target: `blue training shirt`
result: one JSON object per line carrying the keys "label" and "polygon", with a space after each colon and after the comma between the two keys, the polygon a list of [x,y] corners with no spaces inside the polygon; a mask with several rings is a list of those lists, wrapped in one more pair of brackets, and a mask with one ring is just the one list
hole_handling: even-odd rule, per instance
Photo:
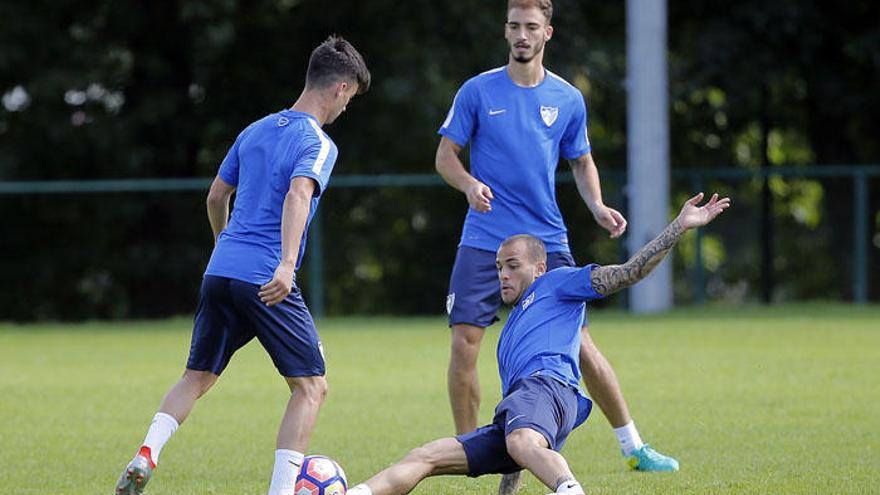
{"label": "blue training shirt", "polygon": [[281,259],[281,224],[284,200],[293,177],[311,177],[316,183],[307,223],[303,233],[296,264],[298,269],[306,246],[306,235],[320,198],[327,185],[337,157],[337,148],[312,115],[290,110],[283,110],[269,115],[249,125],[238,137],[220,166],[218,174],[221,179],[236,188],[236,196],[232,213],[227,227],[221,232],[204,275],[225,277],[260,285],[270,282]]}
{"label": "blue training shirt", "polygon": [[460,245],[492,251],[497,250],[503,240],[512,235],[526,233],[541,238],[549,252],[569,251],[567,233],[555,196],[555,174],[560,157],[575,160],[591,150],[587,132],[587,111],[582,94],[565,80],[549,71],[539,85],[529,88],[517,86],[509,76],[505,66],[481,74],[468,80],[459,90],[439,133],[463,147],[470,143],[470,172],[478,180],[486,184],[493,192],[492,210],[483,214],[469,208],[464,224]]}
{"label": "blue training shirt", "polygon": [[546,273],[533,282],[513,309],[500,335],[497,350],[497,359],[502,385],[502,395],[506,396],[511,386],[520,379],[535,375],[547,376],[577,389],[579,394],[578,424],[582,423],[589,412],[589,401],[579,385],[581,375],[579,367],[580,333],[586,310],[585,302],[604,298],[592,288],[591,273],[596,264],[580,268],[561,267]]}

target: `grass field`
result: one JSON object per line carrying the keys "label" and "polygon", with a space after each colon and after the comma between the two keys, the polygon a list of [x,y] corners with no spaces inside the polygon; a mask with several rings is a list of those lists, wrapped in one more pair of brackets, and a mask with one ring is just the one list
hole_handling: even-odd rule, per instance
{"label": "grass field", "polygon": [[[696,494],[719,493],[753,494],[880,493],[880,307],[809,305],[772,308],[681,310],[660,316],[640,317],[606,311],[591,314],[594,339],[615,367],[643,437],[660,450],[677,456],[683,468],[679,473],[663,475],[628,472],[606,420],[597,412],[571,436],[563,452],[589,494]],[[0,494],[110,494],[116,477],[133,454],[164,392],[179,376],[188,351],[190,322],[186,318],[154,322],[26,326],[0,325]],[[426,441],[452,433],[445,386],[448,338],[443,319],[326,319],[319,326],[327,355],[331,392],[320,416],[311,451],[333,456],[346,468],[351,482],[358,482]],[[275,430],[287,398],[286,387],[257,343],[252,343],[237,355],[224,376],[162,452],[161,466],[147,491],[151,494],[264,494],[272,467]],[[415,494],[493,494],[497,486],[497,476],[474,479],[446,477],[429,480],[416,489]],[[484,396],[481,419],[488,423],[500,389],[493,358],[498,326],[485,339],[480,365]],[[549,491],[528,475],[523,495],[543,495]]]}

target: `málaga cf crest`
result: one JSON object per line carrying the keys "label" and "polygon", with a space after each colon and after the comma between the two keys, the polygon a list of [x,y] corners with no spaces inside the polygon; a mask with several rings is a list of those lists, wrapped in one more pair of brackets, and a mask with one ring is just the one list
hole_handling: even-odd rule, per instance
{"label": "m\u00e1laga cf crest", "polygon": [[540,111],[543,122],[549,127],[557,120],[559,109],[558,107],[541,106]]}

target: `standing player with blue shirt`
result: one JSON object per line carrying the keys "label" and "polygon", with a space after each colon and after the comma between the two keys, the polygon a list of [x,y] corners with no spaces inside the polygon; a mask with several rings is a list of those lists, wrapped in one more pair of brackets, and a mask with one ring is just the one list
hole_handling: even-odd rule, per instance
{"label": "standing player with blue shirt", "polygon": [[[150,426],[142,446],[116,484],[116,494],[141,494],[151,476],[163,447],[191,411],[196,401],[215,383],[235,352],[256,336],[288,384],[292,394],[279,428],[274,468],[268,495],[294,495],[294,482],[327,389],[323,353],[315,325],[295,283],[295,272],[302,260],[309,223],[326,188],[337,157],[337,148],[321,127],[334,121],[344,110],[352,97],[369,90],[370,74],[359,52],[342,37],[331,36],[311,53],[305,88],[291,109],[273,113],[251,124],[240,134],[223,161],[208,194],[207,212],[216,243],[202,282],[188,361],[182,378],[167,392]],[[229,202],[234,191],[236,198],[230,219]]]}
{"label": "standing player with blue shirt", "polygon": [[[587,112],[582,93],[566,81],[543,67],[544,44],[552,38],[552,5],[550,0],[509,0],[505,36],[510,48],[508,65],[474,76],[461,87],[439,132],[442,136],[436,155],[436,168],[446,182],[466,195],[469,205],[450,281],[447,303],[452,339],[447,388],[458,435],[476,427],[480,396],[476,363],[485,328],[495,322],[501,299],[494,277],[495,251],[504,239],[516,233],[530,233],[543,241],[548,250],[548,269],[574,265],[565,226],[555,197],[555,175],[560,157],[569,161],[580,194],[597,222],[616,239],[626,230],[626,220],[619,212],[603,204],[599,177],[587,133]],[[644,445],[631,417],[613,368],[592,341],[585,320],[579,361],[586,385],[614,429],[625,457],[632,468],[648,471],[667,471],[679,469],[676,461]],[[470,144],[470,174],[459,157],[464,147]],[[509,479],[502,484],[502,494],[511,491],[503,486],[513,481]]]}
{"label": "standing player with blue shirt", "polygon": [[586,317],[585,302],[598,299],[631,285],[646,277],[666,255],[687,230],[705,225],[730,206],[730,200],[713,195],[705,205],[698,206],[704,195],[700,193],[686,202],[677,218],[656,238],[647,244],[623,265],[564,267],[549,271],[544,243],[530,235],[515,235],[501,242],[495,262],[503,302],[514,306],[500,336],[497,355],[503,398],[496,408],[493,423],[466,434],[434,441],[412,451],[401,461],[348,491],[348,495],[393,495],[409,493],[425,477],[440,475],[466,475],[474,477],[492,473],[510,474],[526,468],[557,494],[584,495],[584,490],[559,452],[570,432],[585,421],[591,410],[591,402],[579,387],[580,330]]}

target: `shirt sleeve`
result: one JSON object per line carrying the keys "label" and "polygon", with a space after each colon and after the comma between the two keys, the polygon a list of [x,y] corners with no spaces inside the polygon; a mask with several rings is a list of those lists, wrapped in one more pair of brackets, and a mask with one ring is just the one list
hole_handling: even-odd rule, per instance
{"label": "shirt sleeve", "polygon": [[316,182],[314,197],[319,197],[328,184],[334,158],[332,151],[333,144],[321,133],[316,129],[316,134],[303,139],[301,150],[297,157],[288,179],[292,180],[296,177],[310,177]]}
{"label": "shirt sleeve", "polygon": [[551,271],[547,275],[553,276],[554,280],[555,294],[560,300],[577,301],[588,301],[602,299],[604,296],[596,292],[592,286],[591,277],[592,270],[599,265],[591,264],[586,266],[577,268],[571,267],[562,267]]}
{"label": "shirt sleeve", "polygon": [[455,97],[452,105],[438,133],[448,138],[457,144],[462,147],[466,146],[475,132],[478,100],[475,85],[472,80],[465,83],[459,90]]}
{"label": "shirt sleeve", "polygon": [[591,148],[588,135],[587,125],[588,121],[587,109],[582,95],[577,92],[575,110],[568,122],[560,147],[561,154],[565,159],[570,160],[578,158],[590,152]]}
{"label": "shirt sleeve", "polygon": [[239,152],[240,144],[246,135],[247,129],[241,132],[233,144],[228,151],[219,168],[218,174],[223,181],[232,186],[238,186],[240,164],[239,161]]}

